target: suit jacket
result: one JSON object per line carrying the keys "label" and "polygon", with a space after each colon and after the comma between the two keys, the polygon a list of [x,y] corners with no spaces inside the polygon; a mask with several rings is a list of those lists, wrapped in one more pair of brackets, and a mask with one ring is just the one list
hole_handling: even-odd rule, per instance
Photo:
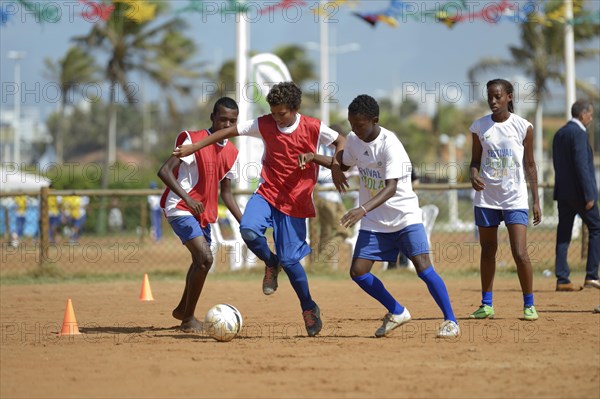
{"label": "suit jacket", "polygon": [[593,160],[593,153],[588,138],[588,133],[576,123],[570,120],[566,125],[560,128],[555,135],[553,141],[553,161],[555,176],[554,200],[579,200],[584,203],[594,200],[598,201],[598,191],[595,179]]}

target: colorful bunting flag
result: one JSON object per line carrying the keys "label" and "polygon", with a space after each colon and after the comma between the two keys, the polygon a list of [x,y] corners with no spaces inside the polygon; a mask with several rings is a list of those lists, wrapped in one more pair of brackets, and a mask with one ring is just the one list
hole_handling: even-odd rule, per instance
{"label": "colorful bunting flag", "polygon": [[88,0],[80,0],[80,3],[85,4],[86,8],[81,14],[83,18],[89,21],[95,21],[99,19],[103,21],[107,21],[110,17],[115,8],[114,4],[109,4],[93,2]]}
{"label": "colorful bunting flag", "polygon": [[150,4],[145,0],[113,0],[113,3],[123,3],[129,6],[126,13],[123,15],[127,18],[137,23],[142,23],[150,21],[155,18],[156,10],[156,4]]}

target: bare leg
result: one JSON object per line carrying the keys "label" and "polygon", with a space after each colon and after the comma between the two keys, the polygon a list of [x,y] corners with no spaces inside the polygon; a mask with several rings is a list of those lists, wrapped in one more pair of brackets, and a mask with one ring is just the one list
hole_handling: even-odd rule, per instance
{"label": "bare leg", "polygon": [[481,250],[480,269],[480,273],[482,292],[489,292],[493,291],[493,285],[496,267],[496,254],[498,245],[497,240],[497,233],[498,227],[479,227],[479,234]]}
{"label": "bare leg", "polygon": [[185,332],[202,332],[202,323],[196,319],[194,315],[195,309],[201,293],[209,270],[213,262],[213,258],[209,246],[204,237],[200,236],[193,239],[185,243],[186,246],[192,254],[193,262],[186,278],[185,301],[185,306],[181,326],[181,330]]}
{"label": "bare leg", "polygon": [[531,263],[527,251],[527,239],[526,235],[527,231],[527,226],[520,224],[507,225],[511,247],[511,251],[517,267],[517,271],[523,294],[531,294],[533,291],[533,275]]}
{"label": "bare leg", "polygon": [[186,275],[186,282],[184,290],[180,301],[176,308],[173,310],[172,315],[175,319],[179,320],[183,320],[184,316],[186,297],[187,299],[187,294],[190,276],[191,273],[193,268],[193,262],[190,266]]}

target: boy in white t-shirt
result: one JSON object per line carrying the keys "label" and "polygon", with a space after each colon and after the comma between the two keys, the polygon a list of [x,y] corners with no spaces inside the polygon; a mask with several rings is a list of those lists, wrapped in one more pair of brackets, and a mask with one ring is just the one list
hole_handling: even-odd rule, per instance
{"label": "boy in white t-shirt", "polygon": [[[341,219],[341,224],[348,229],[360,221],[360,229],[354,251],[350,272],[352,279],[367,293],[382,304],[388,311],[383,320],[383,324],[375,332],[376,337],[386,336],[394,329],[411,320],[411,315],[386,289],[381,281],[370,272],[375,261],[395,261],[400,251],[404,252],[414,264],[419,277],[425,282],[432,296],[442,311],[445,319],[437,333],[437,337],[457,337],[461,332],[453,312],[445,284],[433,267],[429,255],[429,244],[422,220],[422,215],[417,196],[412,188],[411,177],[412,164],[402,144],[394,133],[378,125],[379,117],[379,107],[375,99],[367,95],[360,95],[353,100],[348,109],[348,119],[353,131],[348,135],[345,148],[341,155],[341,169],[345,170],[356,165],[360,174],[359,206],[348,211]],[[299,168],[304,168],[312,161],[323,166],[331,165],[331,158],[307,152],[299,157]]]}

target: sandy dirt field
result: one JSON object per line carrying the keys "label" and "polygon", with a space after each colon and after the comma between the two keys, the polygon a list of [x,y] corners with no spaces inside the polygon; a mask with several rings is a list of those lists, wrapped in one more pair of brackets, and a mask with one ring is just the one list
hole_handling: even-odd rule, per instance
{"label": "sandy dirt field", "polygon": [[[541,318],[535,323],[522,321],[522,298],[516,275],[498,276],[495,289],[496,320],[472,321],[466,316],[479,305],[479,276],[447,276],[446,281],[463,333],[458,339],[443,341],[434,337],[442,315],[419,278],[406,271],[377,272],[389,289],[411,312],[414,319],[385,339],[372,338],[386,311],[348,279],[310,276],[312,294],[321,307],[324,329],[317,338],[306,338],[299,305],[286,277],[281,278],[279,291],[268,298],[261,293],[259,273],[242,281],[226,276],[210,275],[196,313],[201,316],[215,303],[232,303],[243,313],[245,325],[241,335],[228,343],[220,343],[202,334],[183,334],[169,313],[179,300],[183,282],[149,278],[155,302],[138,301],[142,279],[138,281],[0,286],[1,312],[0,373],[2,398],[334,398],[510,398],[600,398],[600,315],[591,312],[600,302],[600,291],[589,289],[576,293],[554,293],[554,279],[535,279],[536,303]],[[82,336],[59,336],[67,299],[71,298]]]}

